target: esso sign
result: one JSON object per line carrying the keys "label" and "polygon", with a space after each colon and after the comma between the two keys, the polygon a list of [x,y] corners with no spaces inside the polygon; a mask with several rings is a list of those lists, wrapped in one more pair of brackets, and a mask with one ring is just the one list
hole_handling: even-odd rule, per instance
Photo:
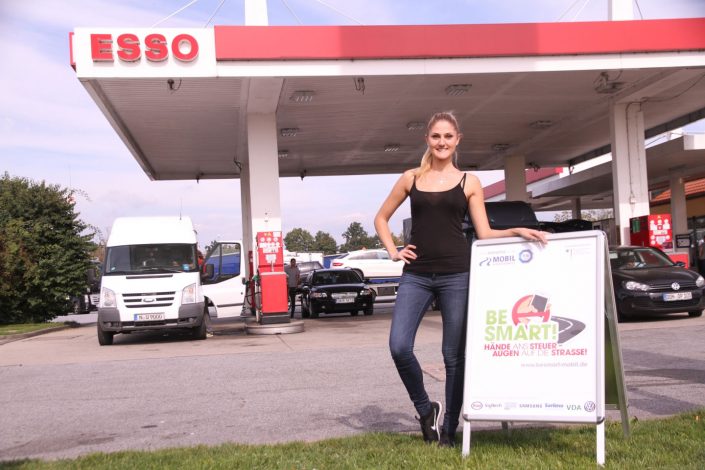
{"label": "esso sign", "polygon": [[161,62],[167,60],[170,55],[180,62],[191,62],[198,56],[199,48],[197,40],[189,34],[178,34],[169,43],[163,34],[147,34],[142,42],[136,34],[127,33],[118,35],[114,43],[112,34],[91,34],[91,54],[93,62],[113,62],[115,54],[122,62],[135,62],[140,60],[143,54],[149,62]]}

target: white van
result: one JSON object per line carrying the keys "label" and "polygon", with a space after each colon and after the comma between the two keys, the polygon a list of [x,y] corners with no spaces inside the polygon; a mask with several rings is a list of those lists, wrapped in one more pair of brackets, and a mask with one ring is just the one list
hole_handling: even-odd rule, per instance
{"label": "white van", "polygon": [[101,286],[97,327],[99,344],[112,345],[114,334],[157,329],[190,329],[196,339],[206,339],[208,316],[201,286],[201,276],[197,260],[197,238],[190,217],[132,217],[116,219],[108,239]]}
{"label": "white van", "polygon": [[246,287],[243,282],[245,275],[245,266],[242,260],[242,241],[237,240],[233,241],[220,241],[213,244],[206,255],[203,268],[202,289],[206,306],[210,308],[211,315],[220,319],[225,318],[237,317],[252,313],[253,305],[244,306],[245,301]]}

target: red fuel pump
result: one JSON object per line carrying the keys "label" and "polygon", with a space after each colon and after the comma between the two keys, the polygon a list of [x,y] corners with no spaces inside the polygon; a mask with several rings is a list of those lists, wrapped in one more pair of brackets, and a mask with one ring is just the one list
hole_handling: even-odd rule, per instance
{"label": "red fuel pump", "polygon": [[671,219],[671,214],[657,214],[631,218],[630,221],[630,241],[632,245],[655,247],[665,251],[671,250],[673,246]]}
{"label": "red fuel pump", "polygon": [[672,222],[671,214],[656,214],[645,216],[630,218],[630,243],[633,245],[655,247],[660,249],[666,253],[673,261],[682,261],[688,267],[688,253],[674,253]]}
{"label": "red fuel pump", "polygon": [[256,237],[258,273],[260,278],[262,310],[261,323],[268,323],[289,322],[287,287],[286,274],[284,270],[283,243],[281,231],[275,232],[258,232]]}

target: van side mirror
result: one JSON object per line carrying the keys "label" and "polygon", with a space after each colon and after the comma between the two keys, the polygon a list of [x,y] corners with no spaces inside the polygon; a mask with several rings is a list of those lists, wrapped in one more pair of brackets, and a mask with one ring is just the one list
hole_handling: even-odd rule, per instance
{"label": "van side mirror", "polygon": [[675,261],[675,265],[681,267],[685,267],[685,263],[681,261],[677,261],[676,263]]}

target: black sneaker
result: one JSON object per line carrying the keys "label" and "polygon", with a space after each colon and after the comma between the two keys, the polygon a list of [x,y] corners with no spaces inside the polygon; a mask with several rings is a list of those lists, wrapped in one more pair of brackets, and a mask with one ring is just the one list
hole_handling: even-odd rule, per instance
{"label": "black sneaker", "polygon": [[442,447],[451,447],[449,448],[455,447],[456,444],[455,439],[455,435],[450,435],[444,430],[443,430],[440,435],[439,442],[439,446]]}
{"label": "black sneaker", "polygon": [[442,406],[440,402],[431,402],[432,411],[427,415],[417,419],[419,420],[423,437],[425,442],[438,442],[439,438],[439,422],[442,410]]}

